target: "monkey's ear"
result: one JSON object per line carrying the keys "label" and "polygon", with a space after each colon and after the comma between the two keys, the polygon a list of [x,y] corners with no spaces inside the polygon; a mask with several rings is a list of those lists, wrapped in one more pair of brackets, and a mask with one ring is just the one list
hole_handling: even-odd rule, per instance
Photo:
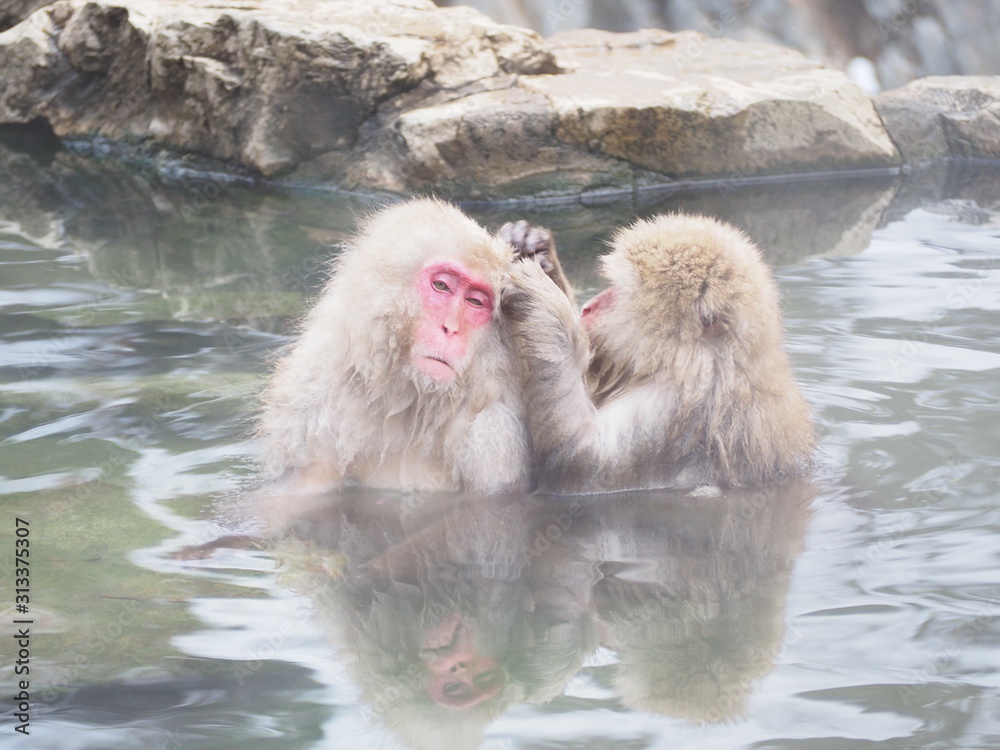
{"label": "monkey's ear", "polygon": [[695,311],[702,328],[701,333],[701,338],[709,339],[717,337],[726,331],[728,327],[728,321],[726,316],[722,310],[714,309],[714,306],[708,304],[703,293],[695,302]]}
{"label": "monkey's ear", "polygon": [[701,316],[701,321],[703,326],[702,337],[708,339],[717,337],[725,331],[726,327],[725,323],[721,316],[717,316],[709,314]]}

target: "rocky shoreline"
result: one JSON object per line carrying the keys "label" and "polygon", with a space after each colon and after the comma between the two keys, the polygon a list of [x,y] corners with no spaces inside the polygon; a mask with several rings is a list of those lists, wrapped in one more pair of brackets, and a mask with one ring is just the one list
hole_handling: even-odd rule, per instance
{"label": "rocky shoreline", "polygon": [[774,177],[845,171],[883,171],[949,159],[1000,159],[1000,77],[962,76],[923,79],[871,99],[843,74],[776,45],[706,37],[700,33],[571,31],[543,39],[527,29],[501,25],[468,8],[438,8],[428,0],[253,0],[225,3],[203,0],[56,0],[0,34],[0,123],[49,128],[60,139],[105,140],[156,158],[190,155],[281,183],[396,193],[428,192],[467,199],[591,196],[703,180],[737,184]]}

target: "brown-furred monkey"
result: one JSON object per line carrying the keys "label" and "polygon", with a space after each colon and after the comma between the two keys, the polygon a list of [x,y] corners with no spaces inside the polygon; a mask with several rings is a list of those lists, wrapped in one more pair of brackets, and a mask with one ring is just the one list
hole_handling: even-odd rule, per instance
{"label": "brown-furred monkey", "polygon": [[452,206],[432,199],[420,199],[384,209],[371,217],[335,261],[331,278],[302,326],[300,337],[278,364],[266,391],[258,430],[263,442],[263,476],[290,490],[319,491],[346,483],[399,490],[459,490],[483,494],[528,490],[531,480],[531,462],[520,385],[500,306],[500,292],[515,255],[510,247]]}
{"label": "brown-furred monkey", "polygon": [[586,493],[655,488],[693,489],[707,494],[726,487],[757,485],[806,473],[815,443],[809,410],[795,382],[784,347],[777,288],[755,245],[738,230],[705,216],[663,215],[618,231],[601,263],[610,286],[585,305],[579,320],[568,300],[535,263],[516,263],[502,303],[520,361],[540,491],[554,493]]}

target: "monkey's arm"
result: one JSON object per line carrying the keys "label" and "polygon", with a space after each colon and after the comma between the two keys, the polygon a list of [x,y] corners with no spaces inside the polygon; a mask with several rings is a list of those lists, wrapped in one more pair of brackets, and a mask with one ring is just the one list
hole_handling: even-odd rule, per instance
{"label": "monkey's arm", "polygon": [[[520,490],[531,485],[531,459],[527,429],[518,406],[498,401],[488,406],[476,415],[463,432],[461,441],[454,447],[456,465],[461,469],[464,488],[474,488],[479,494],[500,494]],[[489,461],[481,460],[485,456],[491,457]]]}
{"label": "monkey's arm", "polygon": [[587,337],[567,297],[560,292],[537,263],[515,263],[511,271],[511,283],[502,296],[502,308],[510,326],[513,345],[520,359],[528,422],[538,475],[538,488],[544,492],[571,493],[585,491],[594,485],[595,477],[601,469],[602,451],[598,412],[587,391],[585,377],[589,357]]}
{"label": "monkey's arm", "polygon": [[504,241],[513,246],[519,259],[531,259],[538,263],[553,282],[569,299],[573,299],[572,289],[562,268],[557,252],[554,237],[548,229],[530,224],[524,220],[513,222],[507,222],[500,227],[499,234]]}

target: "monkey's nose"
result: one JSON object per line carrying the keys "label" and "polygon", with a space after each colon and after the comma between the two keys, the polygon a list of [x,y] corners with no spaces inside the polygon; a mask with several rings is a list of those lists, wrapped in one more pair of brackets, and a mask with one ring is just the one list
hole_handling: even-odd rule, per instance
{"label": "monkey's nose", "polygon": [[461,328],[460,321],[458,315],[452,314],[445,318],[442,323],[442,331],[447,335],[454,335],[460,332]]}

